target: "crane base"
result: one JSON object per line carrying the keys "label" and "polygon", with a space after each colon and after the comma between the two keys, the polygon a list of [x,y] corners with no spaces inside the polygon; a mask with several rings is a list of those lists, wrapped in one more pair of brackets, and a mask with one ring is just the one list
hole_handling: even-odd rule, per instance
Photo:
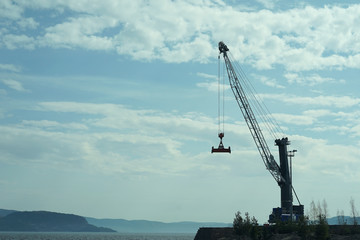
{"label": "crane base", "polygon": [[221,147],[217,148],[212,147],[211,153],[231,153],[231,149],[230,147],[228,148]]}

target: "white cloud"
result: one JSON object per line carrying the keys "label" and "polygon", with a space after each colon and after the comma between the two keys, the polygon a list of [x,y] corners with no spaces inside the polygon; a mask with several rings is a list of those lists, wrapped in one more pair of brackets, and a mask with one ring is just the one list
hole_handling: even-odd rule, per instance
{"label": "white cloud", "polygon": [[329,106],[339,108],[343,108],[352,107],[357,105],[360,103],[360,99],[348,96],[339,96],[341,97],[333,96],[324,96],[322,95],[314,97],[307,97],[295,96],[284,94],[279,95],[267,94],[260,94],[261,99],[274,99],[272,100],[286,99],[286,102],[292,104],[304,105],[321,106]]}
{"label": "white cloud", "polygon": [[331,110],[325,109],[316,109],[304,111],[300,116],[297,115],[293,116],[290,114],[273,114],[276,119],[280,122],[283,121],[289,124],[300,125],[311,125],[306,129],[316,132],[328,132],[336,133],[340,135],[345,135],[353,139],[360,135],[360,127],[359,129],[360,123],[359,118],[360,114],[358,111],[342,112],[335,112]]}
{"label": "white cloud", "polygon": [[23,34],[19,35],[11,34],[7,34],[2,37],[2,44],[7,48],[13,50],[13,49],[22,48],[30,50],[33,50],[37,44],[35,38],[31,37],[28,36]]}
{"label": "white cloud", "polygon": [[218,80],[218,76],[213,75],[209,74],[203,73],[198,72],[197,75],[198,76],[212,80],[216,80],[217,81]]}
{"label": "white cloud", "polygon": [[[297,71],[316,69],[339,69],[347,67],[359,68],[360,58],[358,42],[359,30],[358,4],[348,7],[300,8],[289,10],[275,11],[238,8],[228,6],[223,2],[151,1],[48,1],[26,0],[22,1],[1,1],[0,5],[10,4],[5,14],[0,11],[1,20],[0,27],[0,47],[9,49],[26,48],[77,48],[117,52],[134,59],[150,61],[155,59],[167,62],[197,61],[202,62],[214,61],[218,53],[216,47],[219,40],[225,40],[236,59],[261,69],[282,68],[289,74],[289,83],[311,86],[337,81],[311,72],[301,74]],[[110,180],[126,178],[145,178],[149,175],[185,175],[189,183],[194,183],[193,178],[205,182],[203,186],[210,186],[204,174],[219,184],[217,177],[223,179],[221,183],[241,181],[261,184],[260,178],[277,187],[264,167],[244,121],[234,122],[230,119],[226,127],[225,146],[230,145],[233,151],[232,155],[216,156],[209,153],[211,146],[218,144],[216,119],[199,113],[190,112],[186,113],[170,112],[148,109],[134,109],[124,105],[69,102],[43,102],[32,109],[17,100],[0,111],[0,118],[17,114],[10,125],[0,125],[0,161],[13,166],[15,170],[27,165],[36,170],[41,165],[51,172],[51,166],[58,171],[78,171],[85,175],[87,171],[91,171],[90,177],[112,174]],[[303,129],[300,134],[311,131],[322,140],[301,136],[289,136],[294,148],[299,150],[293,169],[300,172],[296,177],[295,186],[303,186],[304,192],[299,191],[300,198],[316,193],[318,189],[307,191],[313,185],[313,180],[324,183],[330,188],[336,184],[353,181],[351,192],[359,183],[359,159],[360,113],[355,111],[360,101],[355,97],[327,95],[324,88],[324,93],[305,97],[287,94],[267,95],[263,98],[290,103],[283,108],[276,104],[280,112],[290,109],[297,114],[274,114],[275,118],[283,120],[285,128]],[[33,83],[41,89],[38,80],[53,85],[61,82],[61,86],[77,87],[90,80],[64,82],[63,77],[53,78],[36,76],[30,81],[8,81],[5,85],[19,91],[26,91],[25,87]],[[104,102],[113,98],[109,95],[108,82],[100,76],[95,79],[101,84],[81,86],[82,91],[107,92]],[[216,76],[197,72],[199,79],[197,86],[217,92]],[[270,70],[258,74],[271,73],[260,79],[265,84],[278,89],[272,89],[280,93],[284,83],[273,77],[277,72]],[[21,71],[21,67],[11,64],[0,64],[0,70],[5,71],[3,79],[22,79],[16,73]],[[110,91],[123,99],[129,96],[138,98],[142,91],[131,90],[127,87],[115,87]],[[231,94],[233,104],[228,113],[240,120],[241,114]],[[328,32],[329,28],[343,26],[338,33]],[[331,131],[345,135],[334,141]],[[165,182],[169,185],[175,183],[167,176]],[[19,107],[26,108],[26,116],[20,112]],[[251,193],[255,185],[246,185]],[[74,173],[71,180],[75,180],[80,176]],[[81,98],[86,102],[86,95],[80,94]],[[299,113],[297,108],[309,110]],[[152,94],[147,90],[146,100]],[[157,184],[149,180],[149,186]],[[7,93],[0,89],[0,95]]]}
{"label": "white cloud", "polygon": [[28,92],[28,90],[24,88],[20,82],[10,79],[9,79],[2,80],[3,83],[10,88],[21,92]]}
{"label": "white cloud", "polygon": [[169,114],[153,110],[133,110],[121,105],[109,104],[95,104],[87,103],[65,102],[45,102],[39,104],[37,110],[45,111],[64,112],[83,114],[99,115],[103,117],[97,118],[89,119],[88,124],[106,129],[110,129],[127,130],[131,129],[136,132],[141,131],[147,134],[156,131],[160,136],[165,136],[169,133],[177,134],[177,136],[183,139],[187,139],[189,138],[183,129],[187,129],[187,131],[199,132],[212,128],[216,129],[216,125],[214,125],[214,120],[197,113],[188,113],[184,115]]}
{"label": "white cloud", "polygon": [[[201,181],[216,178],[226,182],[240,179],[247,182],[268,182],[278,191],[276,184],[263,165],[245,123],[234,123],[228,126],[225,142],[226,146],[230,143],[233,153],[221,157],[209,154],[210,146],[218,143],[216,136],[216,120],[199,113],[172,113],[148,109],[132,109],[123,105],[107,104],[96,104],[72,102],[42,102],[34,109],[28,109],[28,111],[44,111],[36,116],[49,116],[51,112],[56,113],[57,120],[36,120],[30,119],[8,126],[0,126],[0,162],[7,162],[11,159],[12,163],[18,167],[30,165],[33,169],[44,165],[47,170],[66,171],[77,168],[83,174],[90,172],[90,177],[109,175],[112,181],[114,176],[120,179],[156,177],[173,183],[172,178],[179,175],[183,181],[183,176],[190,181],[193,177]],[[300,136],[289,136],[293,147],[299,151],[293,161],[293,167],[295,179],[294,184],[302,201],[318,191],[305,192],[309,187],[313,186],[313,178],[319,183],[349,182],[355,185],[359,183],[359,154],[358,146],[331,144],[328,141]],[[325,110],[317,113],[311,110],[305,113],[314,118],[331,114]],[[67,122],[69,112],[77,121]],[[250,191],[256,184],[251,186],[246,191]],[[323,197],[330,198],[329,192]],[[134,186],[129,184],[129,188]]]}
{"label": "white cloud", "polygon": [[260,79],[261,82],[267,86],[280,89],[284,89],[285,87],[277,82],[275,79],[271,79],[265,76],[253,74],[254,78]]}
{"label": "white cloud", "polygon": [[303,114],[309,116],[318,118],[320,117],[333,116],[337,114],[330,111],[331,110],[323,109],[317,109],[315,110],[307,110],[303,112]]}
{"label": "white cloud", "polygon": [[10,0],[2,0],[4,1],[0,1],[0,16],[2,16],[2,18],[16,19],[20,19],[22,16],[24,9],[20,6],[16,4],[14,4],[14,2]]}
{"label": "white cloud", "polygon": [[[43,102],[35,109],[39,111],[80,114],[89,114],[81,122],[63,123],[55,121],[43,120],[37,121],[25,119],[22,123],[24,127],[18,127],[14,129],[8,129],[4,135],[12,135],[14,145],[17,139],[11,134],[20,131],[23,141],[37,136],[44,141],[49,138],[48,145],[48,150],[35,148],[34,151],[47,152],[33,154],[37,156],[46,154],[49,159],[49,155],[64,151],[70,154],[70,158],[84,161],[85,165],[108,173],[119,172],[124,172],[128,174],[154,173],[159,174],[180,174],[193,168],[199,168],[201,163],[190,160],[199,157],[197,152],[192,157],[190,153],[196,149],[184,145],[186,141],[208,142],[202,138],[204,132],[208,134],[210,128],[216,133],[216,125],[212,119],[197,113],[189,113],[182,115],[172,114],[150,110],[133,110],[120,105],[108,104],[93,104],[70,102]],[[78,153],[72,154],[74,148],[78,148]],[[33,139],[34,143],[39,140]],[[21,144],[26,146],[25,142]]]}
{"label": "white cloud", "polygon": [[[213,80],[215,81],[212,81],[200,82],[196,84],[199,87],[207,89],[209,91],[214,92],[218,92],[220,88],[221,91],[230,89],[230,88],[229,84],[225,84],[221,83],[219,84],[218,78],[217,76],[204,73],[197,73],[197,76],[208,79]],[[227,81],[226,78],[225,81]]]}
{"label": "white cloud", "polygon": [[39,25],[38,21],[37,23],[33,18],[24,18],[20,20],[17,23],[21,28],[26,29],[36,29]]}
{"label": "white cloud", "polygon": [[62,23],[46,28],[46,32],[41,40],[41,44],[51,46],[56,48],[61,47],[69,48],[76,47],[80,47],[93,50],[108,50],[113,48],[113,43],[107,36],[103,37],[96,35],[100,33],[105,29],[113,27],[117,25],[117,21],[113,19],[105,17],[98,17],[94,16],[92,17],[87,17],[71,18],[69,21]]}
{"label": "white cloud", "polygon": [[37,128],[52,129],[64,129],[83,130],[87,130],[88,128],[85,124],[75,123],[60,123],[56,121],[42,120],[38,121],[30,120],[23,120],[22,123],[23,125]]}
{"label": "white cloud", "polygon": [[255,0],[258,2],[264,5],[265,8],[273,9],[275,6],[275,4],[279,1],[277,0]]}
{"label": "white cloud", "polygon": [[[5,116],[5,112],[4,114],[5,111],[4,110],[0,108],[0,119],[3,119]],[[1,93],[1,88],[0,90],[0,95]]]}
{"label": "white cloud", "polygon": [[312,86],[324,83],[334,82],[335,80],[336,79],[326,77],[322,77],[318,74],[313,74],[306,76],[300,75],[297,73],[288,73],[284,75],[290,84],[294,84],[294,83],[302,85],[311,86]]}
{"label": "white cloud", "polygon": [[[178,114],[151,110],[134,110],[121,105],[107,104],[94,104],[70,102],[44,102],[39,105],[37,110],[64,113],[82,114],[82,123],[63,123],[45,120],[38,121],[28,120],[23,121],[27,133],[19,134],[23,136],[41,134],[45,140],[49,135],[55,145],[49,149],[56,149],[55,146],[76,148],[80,151],[70,159],[80,158],[84,160],[87,165],[108,173],[121,172],[132,174],[144,173],[167,174],[179,174],[196,169],[200,169],[208,171],[219,168],[228,169],[228,164],[215,166],[204,157],[200,146],[205,145],[207,150],[210,144],[217,145],[211,134],[217,131],[216,120],[197,113]],[[305,165],[298,166],[301,171],[320,165],[312,160],[315,154],[323,157],[324,164],[323,173],[328,174],[338,166],[331,163],[335,158],[338,151],[345,151],[346,146],[338,145],[331,145],[320,139],[312,139],[300,136],[290,136],[295,142],[296,148],[303,149]],[[241,155],[250,148],[252,153],[256,157],[256,149],[253,145],[247,128],[244,122],[239,123],[227,123],[227,136],[225,144],[230,143],[237,151]],[[332,113],[327,110],[308,110],[301,115],[279,114],[272,114],[277,119],[294,124],[309,126],[317,122],[319,118],[329,115],[342,115],[342,113]],[[235,147],[231,143],[238,142],[242,137],[241,146]],[[188,141],[196,141],[196,147],[188,145]],[[357,154],[346,160],[350,165]],[[330,130],[332,128],[322,129],[320,125],[314,131]],[[60,129],[68,129],[73,131],[59,133]],[[351,131],[349,129],[341,128],[336,129],[331,130]],[[329,154],[323,153],[324,149],[329,149]],[[24,128],[17,128],[14,132],[19,131]],[[73,150],[60,150],[70,152]],[[91,114],[87,116],[83,114]]]}
{"label": "white cloud", "polygon": [[[309,7],[291,9],[278,12],[272,12],[268,10],[252,11],[231,7],[219,1],[207,2],[200,4],[182,1],[170,2],[149,2],[133,1],[127,3],[109,0],[105,2],[101,1],[85,2],[80,1],[72,2],[44,2],[26,1],[15,4],[9,1],[3,2],[3,8],[10,12],[4,16],[10,19],[25,23],[24,27],[31,28],[39,27],[44,31],[37,31],[38,35],[31,35],[10,33],[2,36],[2,45],[9,49],[22,48],[32,49],[37,46],[50,46],[56,48],[83,48],[95,50],[113,50],[140,60],[151,60],[158,59],[168,62],[183,62],[192,61],[207,62],[216,56],[216,45],[218,41],[224,40],[236,58],[249,63],[258,68],[263,69],[273,68],[275,64],[283,64],[288,71],[295,71],[330,68],[360,68],[360,44],[358,40],[360,30],[358,26],[360,5],[351,5],[347,7],[327,6],[320,8]],[[37,24],[36,19],[21,19],[26,8],[32,8],[35,12],[39,9],[70,9],[75,13],[71,18],[63,19],[59,18],[58,22],[45,28]],[[321,80],[325,81],[329,80],[313,76],[305,81],[310,81],[314,84]],[[274,5],[274,1],[260,1],[271,9]],[[105,33],[104,30],[110,30],[111,34]]]}
{"label": "white cloud", "polygon": [[350,132],[355,136],[359,137],[360,135],[360,123],[356,123],[355,125],[351,127]]}
{"label": "white cloud", "polygon": [[[216,132],[216,120],[196,113],[178,114],[149,110],[135,110],[120,105],[108,104],[91,104],[71,102],[44,102],[39,105],[37,110],[57,113],[60,118],[62,113],[81,114],[82,118],[79,122],[74,122],[42,120],[24,120],[21,124],[10,126],[0,126],[0,132],[2,136],[0,142],[1,162],[11,158],[19,164],[39,164],[58,169],[61,167],[68,168],[80,167],[86,171],[99,172],[107,174],[121,174],[125,176],[146,176],[150,174],[161,175],[182,175],[192,172],[212,174],[238,174],[233,169],[241,166],[251,176],[268,175],[262,165],[245,123],[239,124],[229,124],[225,144],[230,144],[234,152],[231,156],[222,156],[222,160],[208,152],[211,145],[216,145],[212,133]],[[296,182],[298,187],[305,178],[313,179],[315,175],[324,178],[329,177],[344,181],[358,182],[358,163],[359,149],[354,146],[331,144],[322,139],[316,139],[300,136],[289,136],[294,148],[299,149],[294,165],[294,169],[303,176]],[[315,112],[308,111],[305,116],[278,116],[307,124],[316,121],[316,117],[325,116],[329,112],[323,111],[316,116]],[[189,145],[186,141],[195,142],[194,146]],[[241,139],[241,145],[233,145]],[[245,155],[247,160],[239,162]]]}
{"label": "white cloud", "polygon": [[14,72],[20,72],[21,70],[21,68],[15,65],[11,64],[0,64],[0,70],[4,70]]}
{"label": "white cloud", "polygon": [[272,114],[272,116],[279,122],[283,122],[288,124],[301,125],[310,125],[314,123],[315,119],[314,117],[303,115],[297,115],[278,113]]}
{"label": "white cloud", "polygon": [[218,92],[219,86],[218,82],[202,82],[195,84],[199,87],[207,89],[209,91],[214,92]]}
{"label": "white cloud", "polygon": [[[121,105],[109,104],[95,104],[71,102],[44,102],[29,111],[56,112],[59,119],[62,119],[62,114],[81,115],[81,120],[75,122],[44,120],[24,120],[16,125],[0,127],[2,138],[0,150],[2,156],[0,160],[13,159],[22,163],[31,162],[35,164],[60,165],[76,167],[80,165],[90,169],[110,174],[120,172],[128,175],[165,174],[177,175],[192,171],[209,172],[230,171],[227,162],[219,163],[219,161],[209,161],[209,157],[211,146],[218,144],[216,120],[198,113],[191,112],[182,114],[150,110],[134,110]],[[233,138],[242,139],[245,135],[247,140],[241,140],[243,147],[238,149],[236,154],[240,154],[250,142],[248,130],[244,123],[240,124],[229,124],[226,137],[225,144],[232,142]],[[256,154],[256,147],[251,151]]]}
{"label": "white cloud", "polygon": [[340,126],[328,125],[326,126],[319,126],[310,128],[310,130],[314,131],[315,132],[329,132],[327,131],[337,132],[343,135],[350,132],[350,131],[349,127],[345,126]]}
{"label": "white cloud", "polygon": [[337,144],[330,144],[326,141],[321,139],[316,139],[300,136],[292,136],[291,140],[296,143],[298,149],[303,149],[297,153],[297,160],[292,162],[295,164],[294,168],[299,170],[302,175],[301,179],[307,178],[307,175],[311,175],[310,179],[314,179],[314,176],[325,180],[329,176],[341,181],[350,182],[358,182],[360,177],[358,169],[359,169],[359,160],[358,156],[360,155],[358,148],[355,146],[348,146]]}

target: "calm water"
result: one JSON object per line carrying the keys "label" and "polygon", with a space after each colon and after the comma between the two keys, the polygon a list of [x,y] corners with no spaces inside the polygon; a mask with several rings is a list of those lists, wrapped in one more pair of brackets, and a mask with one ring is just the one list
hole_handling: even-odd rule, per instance
{"label": "calm water", "polygon": [[110,233],[40,233],[18,232],[0,232],[0,240],[193,240],[196,234],[132,234]]}

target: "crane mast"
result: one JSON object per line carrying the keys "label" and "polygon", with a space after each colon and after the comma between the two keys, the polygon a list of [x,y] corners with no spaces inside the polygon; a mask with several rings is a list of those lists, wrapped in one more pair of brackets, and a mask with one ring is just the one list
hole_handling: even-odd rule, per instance
{"label": "crane mast", "polygon": [[227,53],[229,49],[223,42],[219,42],[219,48],[220,54],[222,54],[224,59],[231,88],[240,109],[244,117],[246,123],[256,144],[257,148],[266,167],[281,188],[281,208],[274,208],[273,211],[274,218],[279,218],[285,214],[291,214],[291,219],[294,211],[303,216],[303,205],[293,206],[292,187],[292,181],[289,169],[287,147],[290,143],[287,138],[276,139],[275,142],[279,149],[280,166],[278,165],[270,151],[254,114],[251,108],[248,100],[234,68],[229,58]]}

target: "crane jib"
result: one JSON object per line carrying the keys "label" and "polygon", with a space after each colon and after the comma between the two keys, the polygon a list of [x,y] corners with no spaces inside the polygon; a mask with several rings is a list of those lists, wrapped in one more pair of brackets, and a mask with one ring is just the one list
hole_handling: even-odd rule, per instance
{"label": "crane jib", "polygon": [[[276,139],[275,142],[279,149],[280,166],[278,165],[270,151],[254,113],[248,100],[245,92],[240,82],[237,74],[229,58],[227,53],[229,49],[223,42],[219,42],[219,51],[223,56],[230,85],[233,93],[247,125],[267,170],[268,170],[281,188],[281,208],[274,208],[269,222],[273,216],[272,220],[281,218],[286,215],[290,215],[292,220],[294,214],[297,217],[303,216],[304,212],[304,208],[299,201],[299,206],[294,206],[293,203],[292,192],[294,192],[297,198],[296,193],[292,185],[292,177],[289,170],[287,146],[291,142],[286,138]],[[246,77],[243,72],[242,75],[239,74],[240,79],[245,82]]]}
{"label": "crane jib", "polygon": [[281,175],[280,167],[276,163],[271,154],[268,146],[263,135],[248,101],[245,93],[241,85],[236,73],[226,52],[230,50],[228,48],[223,42],[219,42],[219,50],[223,55],[228,75],[231,88],[244,117],[246,123],[249,129],[264,163],[267,169],[271,169],[270,173],[279,184],[284,181]]}

